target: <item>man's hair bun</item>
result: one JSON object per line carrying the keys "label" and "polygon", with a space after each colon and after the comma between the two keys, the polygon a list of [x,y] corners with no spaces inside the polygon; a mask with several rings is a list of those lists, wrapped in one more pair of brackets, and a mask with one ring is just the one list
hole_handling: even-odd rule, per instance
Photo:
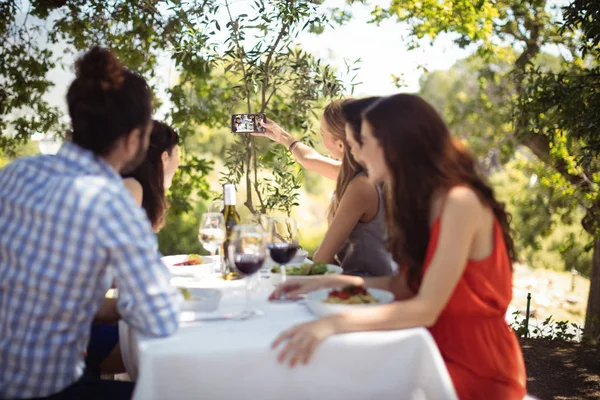
{"label": "man's hair bun", "polygon": [[96,46],[76,61],[76,75],[80,80],[85,81],[89,84],[94,83],[98,85],[103,90],[118,90],[124,81],[124,74],[125,68],[112,52],[104,47]]}

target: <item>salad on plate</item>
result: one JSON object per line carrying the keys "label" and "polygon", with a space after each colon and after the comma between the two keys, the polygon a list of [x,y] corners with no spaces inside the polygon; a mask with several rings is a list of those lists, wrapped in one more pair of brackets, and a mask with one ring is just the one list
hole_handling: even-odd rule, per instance
{"label": "salad on plate", "polygon": [[[317,262],[312,264],[308,263],[305,263],[299,266],[286,266],[286,275],[291,276],[310,276],[331,274],[335,274],[336,272],[329,269],[326,263],[321,262]],[[271,273],[281,273],[281,266],[275,266],[271,268]]]}

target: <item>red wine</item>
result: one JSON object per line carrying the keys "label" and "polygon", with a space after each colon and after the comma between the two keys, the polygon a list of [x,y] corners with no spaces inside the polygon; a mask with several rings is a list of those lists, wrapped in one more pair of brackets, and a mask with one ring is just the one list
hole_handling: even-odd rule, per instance
{"label": "red wine", "polygon": [[277,263],[281,264],[285,264],[289,262],[295,255],[298,249],[298,244],[292,243],[273,243],[268,245],[270,252],[271,258]]}
{"label": "red wine", "polygon": [[264,262],[264,257],[260,256],[246,255],[235,255],[234,257],[235,265],[238,270],[245,275],[252,275],[258,271],[262,266]]}

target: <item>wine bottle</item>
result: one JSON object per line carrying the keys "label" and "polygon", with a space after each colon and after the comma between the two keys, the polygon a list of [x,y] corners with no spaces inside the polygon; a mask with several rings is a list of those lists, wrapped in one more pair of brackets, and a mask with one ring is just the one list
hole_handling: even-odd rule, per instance
{"label": "wine bottle", "polygon": [[221,267],[221,271],[223,278],[229,280],[242,278],[242,275],[238,273],[238,272],[232,259],[230,261],[228,247],[229,249],[230,238],[234,228],[240,221],[240,217],[236,209],[236,189],[234,184],[223,184],[224,196],[224,207],[222,213],[224,217],[226,228],[226,235],[222,250],[223,260]]}

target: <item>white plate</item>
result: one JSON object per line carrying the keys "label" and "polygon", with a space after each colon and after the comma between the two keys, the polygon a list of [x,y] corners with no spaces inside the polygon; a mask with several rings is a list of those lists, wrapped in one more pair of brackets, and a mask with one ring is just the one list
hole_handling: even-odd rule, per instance
{"label": "white plate", "polygon": [[305,260],[308,255],[308,251],[301,249],[297,251],[295,255],[292,259],[290,263],[291,264],[302,264],[307,262],[305,261],[311,261],[309,260]]}
{"label": "white plate", "polygon": [[211,312],[217,310],[222,294],[220,290],[208,288],[195,288],[185,287],[189,292],[191,296],[191,300],[185,300],[182,307],[182,311]]}
{"label": "white plate", "polygon": [[213,274],[216,264],[208,258],[203,256],[203,263],[199,265],[181,266],[174,266],[177,264],[186,261],[190,255],[184,254],[182,255],[177,255],[165,256],[161,258],[162,262],[167,266],[173,277],[191,277],[200,278],[207,277]]}
{"label": "white plate", "polygon": [[367,288],[368,292],[379,302],[371,304],[334,304],[324,303],[323,300],[327,299],[329,292],[334,289],[323,289],[308,293],[306,297],[306,302],[308,307],[312,313],[318,316],[325,316],[350,311],[356,309],[390,303],[394,301],[394,296],[391,292],[384,290],[372,288]]}

